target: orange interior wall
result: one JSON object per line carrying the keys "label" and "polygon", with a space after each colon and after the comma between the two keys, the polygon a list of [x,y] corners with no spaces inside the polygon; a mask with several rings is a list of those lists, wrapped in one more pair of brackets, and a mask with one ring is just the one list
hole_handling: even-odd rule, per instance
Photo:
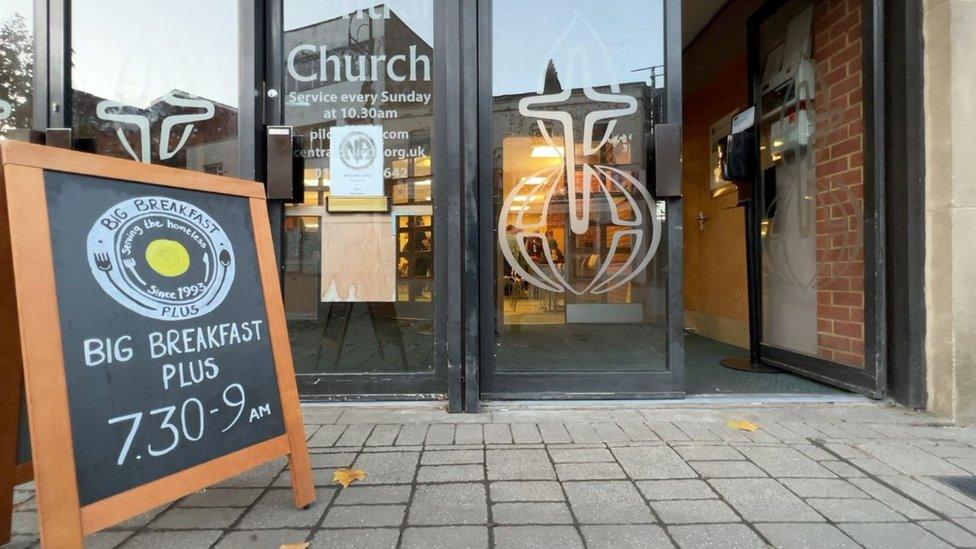
{"label": "orange interior wall", "polygon": [[[745,231],[743,207],[735,207],[736,193],[713,199],[710,194],[709,131],[713,124],[731,111],[738,111],[748,106],[747,55],[742,53],[719,71],[706,84],[684,97],[683,120],[683,170],[685,271],[685,309],[709,315],[748,322]],[[699,231],[697,218],[700,211],[708,218],[703,230]],[[694,71],[694,67],[686,66],[686,71]]]}

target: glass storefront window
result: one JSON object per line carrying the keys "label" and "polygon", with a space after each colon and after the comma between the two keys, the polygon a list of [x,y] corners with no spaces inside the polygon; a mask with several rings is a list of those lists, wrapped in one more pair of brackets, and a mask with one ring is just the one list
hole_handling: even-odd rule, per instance
{"label": "glass storefront window", "polygon": [[863,196],[865,151],[862,4],[859,0],[794,0],[787,3],[760,28],[762,99],[760,134],[765,203],[762,230],[763,343],[855,367],[864,366],[865,317]]}
{"label": "glass storefront window", "polygon": [[[434,369],[434,258],[435,242],[433,197],[439,181],[432,170],[434,4],[432,0],[391,0],[381,4],[365,0],[323,2],[316,0],[285,0],[284,5],[284,118],[301,140],[304,163],[304,202],[286,208],[284,292],[297,371],[304,373],[427,373]],[[383,264],[379,277],[393,280],[388,301],[361,301],[349,296],[339,274],[349,263],[363,258],[328,254],[337,237],[335,222],[350,218],[349,214],[329,214],[325,205],[332,193],[333,161],[330,155],[333,129],[352,126],[382,130],[383,175],[382,194],[390,199],[391,213],[369,214],[364,218],[382,227],[380,239],[392,238],[391,258],[366,258]]]}
{"label": "glass storefront window", "polygon": [[26,129],[32,127],[32,101],[34,70],[33,0],[5,0],[0,5],[0,139],[13,129]]}
{"label": "glass storefront window", "polygon": [[149,1],[74,0],[71,4],[71,122],[77,138],[90,140],[85,146],[100,154],[229,176],[239,176],[238,109],[238,4],[236,0],[210,0],[204,3],[190,0]]}

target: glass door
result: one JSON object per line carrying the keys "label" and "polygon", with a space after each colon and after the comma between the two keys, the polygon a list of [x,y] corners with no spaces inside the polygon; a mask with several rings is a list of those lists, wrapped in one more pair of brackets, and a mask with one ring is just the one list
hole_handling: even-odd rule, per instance
{"label": "glass door", "polygon": [[[759,265],[754,294],[760,298],[759,355],[762,361],[827,383],[881,398],[885,381],[880,358],[884,339],[880,337],[883,288],[874,267],[882,264],[877,228],[882,210],[874,174],[874,116],[872,108],[872,57],[859,55],[845,56],[845,52],[873,52],[874,32],[865,32],[860,21],[874,20],[866,4],[853,0],[832,3],[825,0],[789,0],[759,14],[751,27],[755,99],[759,109],[760,175],[757,196],[761,220],[754,229],[759,245],[754,254]],[[835,20],[854,21],[837,40]]]}
{"label": "glass door", "polygon": [[482,12],[483,71],[490,67],[490,89],[484,89],[482,123],[491,125],[491,140],[480,159],[492,167],[482,171],[482,197],[491,199],[492,209],[481,223],[490,225],[491,248],[482,248],[482,271],[492,272],[494,283],[484,290],[482,328],[482,395],[487,398],[600,398],[671,397],[683,395],[681,320],[681,199],[656,196],[657,173],[667,172],[653,161],[654,134],[661,124],[680,122],[680,3],[666,0],[618,0],[609,4],[598,0],[494,0]]}
{"label": "glass door", "polygon": [[[438,267],[442,254],[439,209],[443,184],[433,159],[435,93],[440,64],[434,0],[351,0],[332,2],[317,0],[283,0],[270,20],[276,29],[268,55],[278,65],[268,72],[282,75],[266,92],[279,123],[291,126],[301,145],[296,153],[303,161],[304,195],[299,202],[284,206],[282,257],[284,301],[302,398],[436,398],[447,393],[445,362],[436,355],[435,335],[443,330],[437,311],[443,304],[437,287],[444,274]],[[389,212],[331,213],[327,201],[345,194],[352,162],[368,153],[375,155],[379,165],[374,195],[389,200]],[[372,133],[378,141],[351,141],[346,136]],[[384,291],[369,290],[382,284]]]}

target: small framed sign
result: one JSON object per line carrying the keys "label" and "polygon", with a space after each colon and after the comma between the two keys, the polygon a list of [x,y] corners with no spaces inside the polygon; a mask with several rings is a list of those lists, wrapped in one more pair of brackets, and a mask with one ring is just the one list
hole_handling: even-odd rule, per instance
{"label": "small framed sign", "polygon": [[295,505],[307,507],[315,497],[263,188],[257,183],[20,143],[0,142],[4,221],[0,226],[0,248],[8,253],[16,308],[21,363],[7,362],[3,368],[22,368],[43,546],[81,549],[83,537],[284,455],[289,458]]}

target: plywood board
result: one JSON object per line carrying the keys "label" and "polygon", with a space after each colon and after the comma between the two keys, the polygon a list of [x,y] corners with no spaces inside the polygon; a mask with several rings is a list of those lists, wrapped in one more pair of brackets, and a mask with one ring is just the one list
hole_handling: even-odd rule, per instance
{"label": "plywood board", "polygon": [[321,272],[321,298],[323,302],[395,302],[396,276],[396,245],[392,215],[388,213],[355,213],[327,214],[322,217]]}

